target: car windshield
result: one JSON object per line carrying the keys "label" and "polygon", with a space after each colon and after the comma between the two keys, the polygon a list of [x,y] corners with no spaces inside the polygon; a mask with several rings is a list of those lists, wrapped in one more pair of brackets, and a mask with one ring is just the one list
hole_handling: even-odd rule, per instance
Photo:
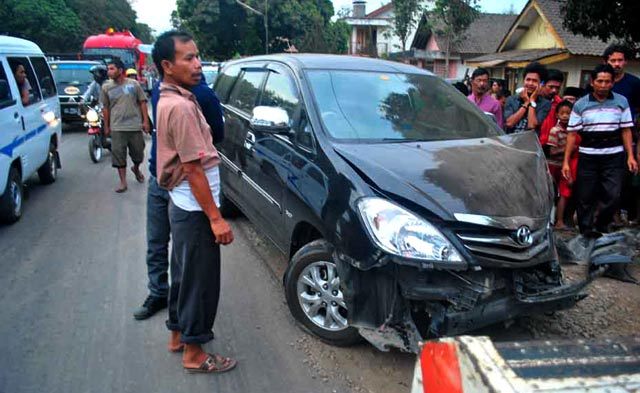
{"label": "car windshield", "polygon": [[501,135],[502,131],[483,113],[456,90],[437,77],[428,75],[416,74],[331,70],[312,70],[307,72],[309,80],[321,119],[327,132],[334,138],[346,141],[361,142],[392,141],[400,142],[418,140],[428,141],[477,138]]}
{"label": "car windshield", "polygon": [[[136,63],[137,57],[135,51],[131,49],[105,48],[87,48],[83,49],[83,54],[88,55],[102,57],[108,59],[116,57],[120,59],[125,65],[125,69],[132,68],[136,68]],[[94,59],[93,57],[89,57],[89,59]]]}
{"label": "car windshield", "polygon": [[206,67],[208,68],[203,67],[202,71],[205,77],[205,79],[208,85],[214,84],[217,77],[218,73],[217,69]]}
{"label": "car windshield", "polygon": [[75,86],[79,88],[88,86],[92,82],[93,77],[89,70],[95,64],[51,64],[50,66],[52,70],[57,88],[59,92],[63,92],[66,87],[71,86]]}

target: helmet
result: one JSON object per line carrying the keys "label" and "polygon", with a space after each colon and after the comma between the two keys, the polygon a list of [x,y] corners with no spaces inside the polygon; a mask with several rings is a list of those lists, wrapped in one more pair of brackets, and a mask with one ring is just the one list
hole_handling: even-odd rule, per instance
{"label": "helmet", "polygon": [[88,70],[93,74],[95,82],[101,83],[105,80],[107,79],[107,68],[103,65],[94,65]]}
{"label": "helmet", "polygon": [[125,74],[127,77],[136,76],[138,75],[137,71],[135,69],[131,68],[130,68],[126,70]]}

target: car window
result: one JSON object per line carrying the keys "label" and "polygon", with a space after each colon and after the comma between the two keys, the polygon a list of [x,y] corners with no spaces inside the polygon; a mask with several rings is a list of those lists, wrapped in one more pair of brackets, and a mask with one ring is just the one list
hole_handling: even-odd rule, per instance
{"label": "car window", "polygon": [[305,113],[301,116],[301,120],[298,127],[294,130],[295,132],[295,143],[299,146],[303,147],[312,152],[314,148],[313,133],[311,125]]}
{"label": "car window", "polygon": [[12,96],[8,78],[3,64],[0,61],[0,109],[12,106],[16,103],[16,101],[13,96]]}
{"label": "car window", "polygon": [[242,71],[243,72],[234,86],[229,99],[228,103],[232,106],[245,112],[251,114],[253,109],[256,105],[257,100],[259,95],[262,82],[266,73],[264,70],[254,69],[250,69]]}
{"label": "car window", "polygon": [[[29,106],[42,100],[38,83],[34,72],[29,61],[26,57],[11,57],[7,59],[9,63],[13,77],[16,82],[19,91],[21,95],[20,99],[21,99],[23,106]],[[26,73],[26,79],[21,82],[17,81],[20,77],[18,74],[22,68]]]}
{"label": "car window", "polygon": [[[224,71],[216,78],[215,83],[214,90],[216,94],[222,103],[226,103],[229,95],[229,93],[241,70],[241,65],[234,65],[224,69]],[[212,82],[207,79],[207,82],[210,83]]]}
{"label": "car window", "polygon": [[291,78],[282,72],[270,71],[268,77],[262,97],[260,105],[264,106],[277,107],[284,109],[288,113],[290,120],[294,120],[294,116],[299,104],[299,96],[297,88]]}
{"label": "car window", "polygon": [[53,77],[49,68],[44,58],[42,57],[31,57],[31,62],[35,71],[36,76],[39,82],[40,87],[43,98],[48,98],[57,96],[57,93]]}

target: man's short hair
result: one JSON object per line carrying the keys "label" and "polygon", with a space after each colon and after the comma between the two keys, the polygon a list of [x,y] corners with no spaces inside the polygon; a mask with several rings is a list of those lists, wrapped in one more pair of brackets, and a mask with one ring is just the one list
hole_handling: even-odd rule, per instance
{"label": "man's short hair", "polygon": [[571,110],[573,108],[574,104],[567,100],[564,100],[557,104],[556,109],[556,114],[558,114],[561,107],[567,107]]}
{"label": "man's short hair", "polygon": [[110,59],[107,63],[107,65],[114,65],[115,67],[124,71],[125,67],[125,66],[122,60],[118,58],[112,58],[114,59]]}
{"label": "man's short hair", "polygon": [[608,64],[600,64],[595,67],[591,72],[591,80],[593,81],[597,79],[597,75],[600,73],[609,73],[611,76],[613,81],[615,77],[615,72],[612,66]]}
{"label": "man's short hair", "polygon": [[162,67],[162,61],[167,60],[171,62],[175,61],[175,40],[179,40],[180,42],[185,43],[193,40],[193,37],[189,34],[183,31],[173,30],[165,32],[158,36],[152,50],[152,55],[153,61],[161,77],[164,77],[164,71]]}
{"label": "man's short hair", "polygon": [[631,59],[630,58],[630,51],[627,46],[620,44],[610,44],[605,50],[603,54],[603,58],[605,62],[607,62],[612,54],[617,52],[618,53],[622,53],[624,56],[625,60]]}
{"label": "man's short hair", "polygon": [[488,77],[489,73],[488,70],[484,68],[478,68],[474,70],[471,76],[471,80],[473,80],[478,77],[480,76],[487,75]]}
{"label": "man's short hair", "polygon": [[547,70],[545,66],[537,62],[532,62],[527,65],[524,70],[524,74],[525,78],[528,73],[534,73],[538,75],[541,82],[543,82],[547,80]]}
{"label": "man's short hair", "polygon": [[558,82],[562,84],[564,81],[564,75],[560,70],[556,69],[548,69],[547,72],[546,82],[553,81],[554,81]]}
{"label": "man's short hair", "polygon": [[579,87],[566,87],[564,91],[564,96],[572,96],[578,98],[579,98],[585,95],[584,89],[583,89]]}

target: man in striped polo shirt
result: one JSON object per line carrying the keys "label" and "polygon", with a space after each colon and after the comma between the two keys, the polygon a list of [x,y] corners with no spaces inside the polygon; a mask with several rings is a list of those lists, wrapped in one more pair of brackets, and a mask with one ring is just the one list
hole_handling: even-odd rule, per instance
{"label": "man in striped polo shirt", "polygon": [[614,69],[609,64],[597,66],[591,73],[591,84],[593,92],[577,101],[573,108],[567,129],[568,133],[562,173],[567,180],[572,181],[569,162],[571,153],[575,145],[576,132],[581,135],[577,179],[577,210],[579,227],[582,234],[592,234],[595,209],[600,201],[600,209],[595,226],[595,232],[606,232],[619,202],[625,166],[633,173],[637,173],[638,165],[633,154],[631,129],[634,125],[628,103],[624,96],[612,92],[614,76]]}

